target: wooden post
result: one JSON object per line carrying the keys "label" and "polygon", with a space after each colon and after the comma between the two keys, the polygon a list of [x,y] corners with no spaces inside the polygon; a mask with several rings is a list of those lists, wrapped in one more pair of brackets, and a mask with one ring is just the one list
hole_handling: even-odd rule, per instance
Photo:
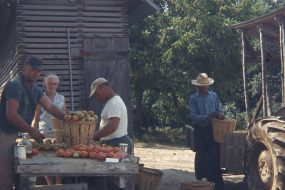
{"label": "wooden post", "polygon": [[262,74],[262,87],[263,103],[263,116],[267,116],[267,94],[266,90],[267,92],[267,87],[266,72],[265,57],[265,53],[264,44],[262,28],[260,26],[259,28],[260,42],[261,54],[261,58]]}
{"label": "wooden post", "polygon": [[280,43],[280,50],[281,66],[281,86],[282,102],[282,107],[284,107],[285,105],[285,69],[284,65],[285,53],[285,49],[284,45],[285,41],[284,35],[285,35],[284,31],[285,31],[284,21],[284,17],[281,17],[277,18],[279,22],[279,29],[280,35],[279,39]]}
{"label": "wooden post", "polygon": [[245,107],[246,113],[246,117],[247,127],[250,123],[251,118],[250,115],[250,111],[248,99],[248,93],[247,82],[246,65],[246,60],[245,43],[245,39],[244,32],[243,30],[239,30],[241,34],[241,46],[242,62],[243,78],[244,95]]}

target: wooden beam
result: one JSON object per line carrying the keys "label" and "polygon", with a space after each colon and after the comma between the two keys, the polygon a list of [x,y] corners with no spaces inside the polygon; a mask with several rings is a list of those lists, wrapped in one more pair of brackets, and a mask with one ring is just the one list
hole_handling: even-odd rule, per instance
{"label": "wooden beam", "polygon": [[[263,40],[267,42],[268,43],[275,44],[275,45],[279,43],[278,38],[276,38],[267,34],[268,33],[263,33]],[[261,37],[259,35],[259,31],[255,30],[249,30],[251,31],[246,30],[244,31],[246,36],[253,38],[257,38]]]}
{"label": "wooden beam", "polygon": [[244,31],[241,31],[241,45],[242,51],[241,49],[242,53],[241,51],[242,57],[242,62],[243,78],[244,94],[245,105],[246,115],[246,120],[248,126],[250,122],[250,111],[248,97],[247,79],[246,68],[246,59],[245,42],[245,38]]}
{"label": "wooden beam", "polygon": [[276,38],[279,38],[279,32],[278,27],[274,27],[273,25],[258,24],[258,28],[261,29],[262,29],[264,35],[265,34],[269,34],[267,35],[272,36]]}
{"label": "wooden beam", "polygon": [[266,116],[271,115],[270,110],[270,108],[268,106],[268,89],[267,72],[266,60],[265,43],[263,37],[263,32],[261,28],[259,29],[260,39],[261,56],[262,74],[262,86],[263,104],[263,116]]}
{"label": "wooden beam", "polygon": [[280,37],[279,38],[280,50],[281,68],[281,87],[282,103],[282,107],[284,107],[285,105],[285,68],[284,63],[285,59],[284,55],[285,57],[285,18],[283,17],[278,17],[277,20],[279,24]]}

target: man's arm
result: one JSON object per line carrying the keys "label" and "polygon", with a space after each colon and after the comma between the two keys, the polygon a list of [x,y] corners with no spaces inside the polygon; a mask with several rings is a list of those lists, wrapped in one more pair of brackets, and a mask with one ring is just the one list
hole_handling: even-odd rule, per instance
{"label": "man's arm", "polygon": [[42,96],[44,97],[41,97],[38,103],[48,112],[54,116],[61,119],[64,119],[65,112],[64,112],[51,102],[51,100],[46,96]]}
{"label": "man's arm", "polygon": [[24,131],[28,132],[31,136],[33,138],[36,140],[41,140],[45,138],[43,134],[40,133],[37,129],[33,128],[27,123],[22,118],[18,113],[19,108],[19,104],[16,100],[12,99],[10,99],[7,101],[6,108],[6,117],[14,126],[23,131]]}
{"label": "man's arm", "polygon": [[96,132],[95,133],[93,137],[94,140],[100,140],[100,138],[107,136],[117,130],[120,120],[120,118],[116,117],[112,117],[108,119],[108,121],[107,125],[102,128],[102,129]]}
{"label": "man's arm", "polygon": [[196,123],[200,123],[206,121],[208,116],[209,115],[203,114],[197,114],[199,113],[197,109],[196,103],[197,103],[193,97],[191,97],[189,101],[190,117],[192,122]]}
{"label": "man's arm", "polygon": [[39,129],[39,125],[40,115],[41,106],[39,105],[38,104],[35,112],[35,115],[32,123],[32,127],[38,129]]}

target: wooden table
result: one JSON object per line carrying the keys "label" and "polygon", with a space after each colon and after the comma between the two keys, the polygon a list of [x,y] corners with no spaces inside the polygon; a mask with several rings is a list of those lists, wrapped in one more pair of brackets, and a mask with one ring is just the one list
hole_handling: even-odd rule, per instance
{"label": "wooden table", "polygon": [[[54,152],[41,152],[37,155],[30,158],[24,159],[18,159],[17,154],[17,146],[15,146],[15,171],[18,176],[16,183],[20,181],[22,176],[29,176],[27,177],[36,176],[53,176],[57,175],[68,176],[117,176],[132,179],[134,179],[134,176],[139,173],[139,168],[138,164],[133,161],[113,163],[108,163],[91,159],[75,158],[65,158],[57,157]],[[135,185],[133,181],[133,184],[128,183],[125,188],[127,190],[135,190]]]}

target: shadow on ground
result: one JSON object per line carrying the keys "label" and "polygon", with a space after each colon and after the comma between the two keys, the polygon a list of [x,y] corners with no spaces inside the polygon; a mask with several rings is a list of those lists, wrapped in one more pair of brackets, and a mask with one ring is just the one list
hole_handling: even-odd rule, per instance
{"label": "shadow on ground", "polygon": [[[193,181],[195,181],[195,174],[192,172],[185,171],[173,169],[165,169],[161,170],[163,173],[163,175],[158,183],[158,185],[157,190],[181,190],[181,183],[187,183]],[[223,176],[225,184],[224,189],[225,190],[247,190],[246,186],[243,182],[243,175],[225,175]]]}
{"label": "shadow on ground", "polygon": [[244,175],[223,175],[224,180],[225,184],[225,186],[224,190],[248,190],[246,185],[243,181],[244,179]]}

